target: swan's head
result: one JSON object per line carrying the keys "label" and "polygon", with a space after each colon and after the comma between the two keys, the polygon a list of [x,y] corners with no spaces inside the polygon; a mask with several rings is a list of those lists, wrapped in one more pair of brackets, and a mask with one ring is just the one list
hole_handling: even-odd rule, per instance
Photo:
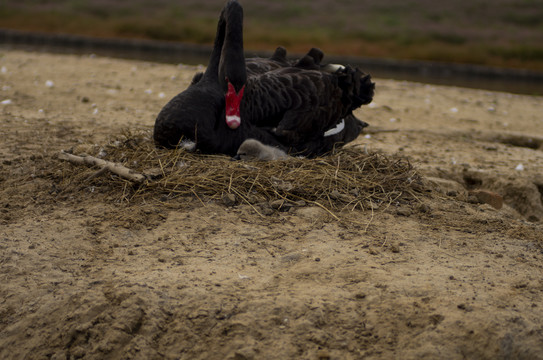
{"label": "swan's head", "polygon": [[226,104],[225,115],[226,113],[226,122],[229,128],[236,129],[240,126],[241,122],[240,110],[241,102],[245,89],[245,85],[242,86],[238,93],[230,81],[227,82],[228,89],[225,96]]}

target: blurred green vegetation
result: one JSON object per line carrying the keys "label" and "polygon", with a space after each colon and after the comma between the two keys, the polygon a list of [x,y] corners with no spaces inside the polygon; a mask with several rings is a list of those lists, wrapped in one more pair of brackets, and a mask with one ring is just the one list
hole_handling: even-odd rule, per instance
{"label": "blurred green vegetation", "polygon": [[[313,45],[331,54],[456,62],[543,70],[543,0],[458,0],[454,2],[437,2],[433,0],[382,0],[378,2],[365,0],[299,0],[294,3],[289,0],[252,0],[242,1],[245,11],[245,48],[251,50],[272,50],[278,45],[286,46],[290,52],[303,52]],[[71,33],[103,37],[124,37],[211,44],[215,34],[217,18],[225,0],[93,0],[0,0],[0,27],[24,30]]]}

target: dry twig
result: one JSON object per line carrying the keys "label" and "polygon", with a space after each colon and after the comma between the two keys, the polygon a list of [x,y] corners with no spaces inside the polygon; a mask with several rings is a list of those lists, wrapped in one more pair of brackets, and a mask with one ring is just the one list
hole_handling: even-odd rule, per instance
{"label": "dry twig", "polygon": [[121,164],[103,160],[89,155],[78,156],[62,151],[58,154],[58,158],[75,164],[84,165],[97,166],[101,168],[98,171],[88,177],[87,181],[97,176],[102,174],[107,170],[123,178],[140,184],[146,180],[146,176],[142,174],[136,173]]}

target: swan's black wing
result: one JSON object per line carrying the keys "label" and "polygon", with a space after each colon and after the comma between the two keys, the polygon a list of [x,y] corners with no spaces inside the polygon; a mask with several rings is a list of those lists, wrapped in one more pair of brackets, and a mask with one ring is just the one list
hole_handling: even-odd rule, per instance
{"label": "swan's black wing", "polygon": [[286,49],[282,47],[278,47],[270,58],[247,58],[246,61],[247,72],[248,76],[252,76],[261,75],[267,72],[274,71],[281,68],[291,67],[295,67],[308,70],[321,70],[321,62],[325,54],[319,48],[313,48],[304,56],[297,60],[288,60],[286,55],[287,55]]}
{"label": "swan's black wing", "polygon": [[287,55],[286,49],[282,47],[278,47],[270,58],[262,58],[258,57],[252,58],[246,58],[246,64],[247,72],[248,76],[254,76],[259,75],[282,68],[291,66],[291,63],[287,60],[286,53]]}
{"label": "swan's black wing", "polygon": [[371,101],[373,94],[374,85],[368,75],[363,74],[360,70],[347,67],[339,70],[332,74],[317,70],[308,70],[298,67],[287,67],[248,78],[245,100],[242,104],[242,117],[249,120],[254,126],[271,128],[284,145],[305,153],[308,143],[321,143],[324,139],[326,132],[340,123],[358,107]]}
{"label": "swan's black wing", "polygon": [[[320,70],[321,66],[320,63],[324,55],[321,49],[313,48],[303,57],[297,60],[288,60],[286,56],[287,53],[285,47],[278,47],[270,58],[255,57],[245,59],[246,65],[247,76],[256,76],[282,68],[291,67],[295,67],[308,70]],[[202,78],[204,74],[203,71],[195,74],[191,82],[191,85],[198,83]]]}

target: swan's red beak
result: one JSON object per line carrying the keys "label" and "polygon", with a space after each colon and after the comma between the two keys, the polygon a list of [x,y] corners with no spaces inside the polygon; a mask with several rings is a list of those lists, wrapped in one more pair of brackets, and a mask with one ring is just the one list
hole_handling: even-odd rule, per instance
{"label": "swan's red beak", "polygon": [[228,81],[228,90],[225,96],[226,104],[226,123],[231,129],[235,129],[239,127],[241,123],[240,110],[241,100],[243,96],[245,85],[241,88],[239,92],[237,93],[233,85]]}

